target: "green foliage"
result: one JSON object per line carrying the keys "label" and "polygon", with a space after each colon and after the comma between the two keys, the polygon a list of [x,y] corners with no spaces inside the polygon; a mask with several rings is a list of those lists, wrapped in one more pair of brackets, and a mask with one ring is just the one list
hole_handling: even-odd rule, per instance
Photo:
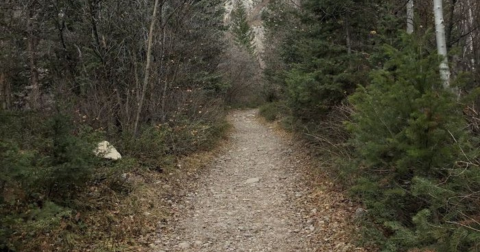
{"label": "green foliage", "polygon": [[[0,250],[31,251],[66,251],[91,249],[99,242],[90,231],[100,228],[86,226],[80,220],[83,214],[102,215],[116,207],[124,196],[134,190],[126,178],[135,171],[147,172],[143,168],[160,171],[166,165],[172,165],[179,156],[213,147],[228,127],[224,120],[222,99],[229,87],[218,70],[225,48],[224,4],[222,0],[162,1],[157,19],[152,20],[153,1],[65,1],[61,0],[47,4],[42,0],[26,5],[13,1],[7,3],[1,15],[2,31],[1,81],[0,142]],[[155,29],[152,45],[152,73],[143,98],[140,94],[139,82],[144,79],[146,57],[145,28],[149,26],[154,21]],[[95,157],[94,152],[97,143],[108,138],[123,155],[123,159],[118,161],[105,160]],[[33,83],[40,86],[41,103],[37,111],[28,111],[27,104]],[[71,246],[71,240],[86,240],[89,249]],[[107,232],[97,236],[121,240],[122,229],[113,235]],[[139,115],[139,135],[131,136],[137,111]],[[146,101],[139,112],[140,98]],[[34,68],[38,73],[38,79],[33,79]],[[36,22],[26,22],[33,16]]]}
{"label": "green foliage", "polygon": [[167,146],[169,146],[169,153],[175,155],[187,155],[195,151],[211,149],[214,145],[224,134],[229,127],[228,123],[222,120],[214,122],[210,122],[206,120],[199,120],[193,124],[184,119],[185,120],[179,120],[175,126],[169,129],[172,133],[168,135],[167,142]]}
{"label": "green foliage", "polygon": [[[35,180],[33,175],[35,170],[35,168],[32,163],[35,155],[33,152],[27,151],[21,151],[17,144],[10,142],[0,141],[0,189],[4,190],[3,189],[6,183],[12,183],[17,182],[21,184],[25,187],[28,187]],[[0,200],[3,200],[3,195],[0,195]]]}
{"label": "green foliage", "polygon": [[[461,107],[454,92],[443,88],[439,75],[438,67],[440,60],[436,53],[431,53],[425,46],[426,38],[419,39],[404,35],[402,49],[385,46],[384,57],[389,59],[384,68],[371,73],[372,83],[366,87],[360,87],[350,100],[355,110],[352,123],[347,125],[352,134],[351,144],[355,147],[358,162],[357,176],[359,177],[353,189],[366,205],[372,218],[391,234],[383,245],[385,251],[406,251],[413,248],[433,248],[437,251],[471,251],[479,240],[476,234],[477,224],[471,229],[453,225],[480,211],[478,203],[471,203],[478,198],[470,196],[468,191],[478,191],[480,180],[480,168],[473,162],[477,155],[471,145]],[[469,172],[469,177],[462,176]]]}
{"label": "green foliage", "polygon": [[275,121],[278,117],[279,116],[278,109],[275,103],[268,103],[266,104],[261,106],[259,111],[260,115],[264,117],[267,121]]}
{"label": "green foliage", "polygon": [[[94,147],[94,142],[84,140],[73,135],[73,129],[72,120],[60,114],[56,115],[50,120],[44,121],[45,119],[37,115],[31,114],[13,116],[3,115],[6,119],[0,133],[3,137],[0,143],[0,180],[4,186],[20,186],[27,195],[42,194],[46,192],[59,198],[65,199],[69,198],[71,193],[75,192],[77,187],[82,187],[89,177],[95,164],[95,157],[91,154]],[[23,127],[16,128],[14,125],[31,121]]]}
{"label": "green foliage", "polygon": [[[25,212],[19,213],[14,213],[4,214],[0,220],[1,227],[0,228],[0,248],[7,249],[12,249],[15,251],[24,249],[24,244],[38,237],[39,234],[47,233],[54,229],[58,228],[62,221],[71,217],[72,212],[69,208],[62,207],[52,202],[47,201],[40,206],[33,204],[26,206]],[[23,239],[20,241],[13,241],[7,239],[12,233],[23,232]],[[6,206],[2,206],[3,209]]]}
{"label": "green foliage", "polygon": [[[367,80],[366,76],[369,69],[369,63],[366,56],[362,51],[369,49],[370,32],[376,22],[370,22],[370,28],[367,24],[367,12],[375,10],[373,2],[363,1],[362,8],[353,1],[337,1],[324,0],[320,1],[305,1],[303,8],[297,15],[302,22],[286,36],[283,43],[281,53],[283,61],[287,66],[286,71],[276,76],[285,78],[284,83],[288,102],[295,116],[301,119],[314,120],[322,117],[334,106],[342,102],[348,94],[352,94],[357,84],[365,84]],[[276,24],[278,17],[270,14],[269,22]],[[271,75],[272,68],[267,68],[267,76]],[[355,44],[350,43],[354,39],[360,41]],[[274,81],[280,81],[274,78],[268,79]]]}
{"label": "green foliage", "polygon": [[285,110],[286,108],[282,104],[278,102],[273,102],[275,103],[268,103],[261,106],[259,111],[260,115],[264,117],[267,121],[274,121],[278,119],[283,115],[285,114]]}
{"label": "green foliage", "polygon": [[140,136],[134,139],[129,135],[125,135],[121,144],[121,148],[126,154],[139,160],[144,167],[149,169],[161,171],[164,167],[173,165],[176,156],[187,155],[195,151],[211,149],[216,144],[217,140],[223,136],[228,128],[228,124],[222,120],[217,121],[197,120],[193,124],[191,119],[183,118],[177,118],[177,120],[164,124],[159,124],[155,126],[142,129]]}
{"label": "green foliage", "polygon": [[253,54],[255,50],[254,39],[254,35],[253,31],[248,23],[246,10],[244,5],[242,1],[237,1],[231,15],[232,20],[231,29],[235,39],[235,42],[240,46],[245,48],[249,53]]}
{"label": "green foliage", "polygon": [[[25,251],[37,250],[41,241],[37,238],[47,233],[61,234],[61,239],[54,241],[62,246],[71,246],[71,239],[85,239],[84,235],[89,229],[75,219],[77,214],[92,210],[92,206],[100,204],[102,208],[109,208],[111,203],[102,202],[110,197],[106,193],[116,193],[112,202],[117,202],[119,197],[129,194],[135,188],[123,177],[140,168],[161,172],[167,166],[172,169],[177,157],[201,150],[206,150],[214,147],[218,139],[224,136],[229,125],[223,120],[223,113],[216,113],[203,110],[202,115],[195,117],[183,117],[169,123],[143,128],[139,137],[135,138],[128,136],[114,144],[123,153],[123,159],[118,161],[100,160],[92,153],[97,143],[105,138],[104,133],[93,129],[83,124],[75,125],[73,120],[63,114],[52,115],[47,117],[29,113],[25,114],[19,113],[12,117],[2,114],[0,118],[4,118],[0,133],[3,137],[0,144],[0,249],[11,249]],[[36,128],[26,127],[12,127],[26,122]],[[92,198],[93,202],[78,201]],[[101,199],[102,204],[95,202]]]}
{"label": "green foliage", "polygon": [[[267,49],[265,76],[268,83],[267,95],[274,94],[272,101],[287,103],[294,118],[291,125],[305,133],[324,163],[339,159],[332,168],[322,168],[341,180],[366,207],[368,213],[362,221],[365,246],[379,245],[385,251],[480,251],[480,196],[480,171],[478,159],[478,139],[471,133],[463,115],[466,104],[472,104],[478,95],[478,90],[470,91],[476,84],[457,72],[452,89],[445,90],[439,77],[439,58],[431,44],[432,38],[426,25],[418,25],[418,37],[400,36],[398,30],[405,30],[405,18],[400,12],[405,6],[397,1],[357,0],[338,1],[332,0],[304,0],[300,8],[290,8],[281,1],[272,0],[263,15],[269,40],[273,41],[273,49]],[[268,105],[260,112],[273,120],[278,112]],[[340,120],[345,121],[350,135],[338,129]],[[461,100],[453,90],[468,90]],[[350,96],[350,105],[346,106],[345,99]],[[479,125],[471,118],[471,125]]]}
{"label": "green foliage", "polygon": [[83,187],[91,178],[95,164],[96,159],[92,153],[97,144],[93,142],[88,142],[78,137],[73,136],[74,127],[69,117],[61,114],[56,114],[51,121],[51,132],[52,146],[45,161],[47,166],[45,175],[46,177],[41,180],[45,180],[50,191],[55,190],[62,198],[66,197],[70,197],[70,193],[75,193],[75,188]]}
{"label": "green foliage", "polygon": [[166,136],[169,132],[158,127],[149,127],[142,130],[140,134],[137,138],[132,138],[132,136],[128,134],[123,135],[123,140],[120,147],[125,153],[130,156],[142,160],[143,164],[148,168],[155,168],[166,155],[167,153]]}
{"label": "green foliage", "polygon": [[[20,244],[11,244],[8,237],[19,232],[27,232],[29,237],[24,237],[24,242],[29,242],[37,236],[57,227],[62,219],[70,213],[72,205],[72,201],[79,192],[83,191],[92,177],[97,160],[93,153],[94,146],[97,138],[93,133],[82,130],[75,131],[72,119],[61,114],[54,115],[49,119],[34,113],[2,113],[0,117],[4,120],[0,132],[2,139],[0,143],[0,212],[1,234],[0,247],[21,248]],[[15,125],[24,125],[19,127]]]}

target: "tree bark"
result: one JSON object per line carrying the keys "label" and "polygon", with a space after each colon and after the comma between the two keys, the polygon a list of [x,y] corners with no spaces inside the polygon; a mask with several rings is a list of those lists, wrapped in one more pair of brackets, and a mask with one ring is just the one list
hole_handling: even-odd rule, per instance
{"label": "tree bark", "polygon": [[445,26],[443,14],[443,0],[434,0],[434,6],[435,24],[436,38],[438,54],[442,56],[443,58],[440,65],[440,75],[443,82],[443,86],[447,89],[450,85],[450,70],[448,65],[446,37],[445,30]]}
{"label": "tree bark", "polygon": [[30,109],[37,110],[40,106],[40,94],[39,79],[37,65],[36,48],[38,43],[38,39],[34,33],[35,29],[34,24],[35,13],[33,4],[29,8],[28,12],[27,29],[28,33],[27,44],[28,59],[30,71],[30,78],[29,82],[31,91],[30,89],[29,99]]}
{"label": "tree bark", "polygon": [[9,95],[7,90],[8,90],[6,81],[5,80],[5,75],[2,71],[2,73],[0,73],[0,101],[1,105],[0,109],[3,110],[7,110],[8,108],[8,95]]}
{"label": "tree bark", "polygon": [[[161,122],[164,123],[165,123],[166,119],[166,101],[168,86],[167,80],[167,76],[165,76],[165,78],[162,95],[161,108]],[[162,52],[162,56],[161,63],[162,67],[164,63],[163,55],[165,55],[164,50],[165,52],[165,47],[166,39],[165,41],[166,35],[166,29],[167,28],[163,27],[163,33]]]}
{"label": "tree bark", "polygon": [[[470,50],[471,55],[470,56],[470,65],[471,63],[470,69],[474,72],[476,68],[475,51],[474,33],[472,31],[468,36],[467,40],[467,44],[466,49],[467,47],[469,51]],[[468,9],[468,19],[466,27],[467,27],[466,31],[471,31],[474,27],[474,17],[472,9],[472,5],[471,0],[467,0],[467,4],[466,8]]]}
{"label": "tree bark", "polygon": [[138,101],[138,106],[134,125],[134,129],[133,136],[136,137],[138,130],[138,126],[141,114],[146,93],[148,88],[150,71],[151,63],[151,55],[153,40],[154,31],[159,0],[155,0],[150,26],[148,39],[147,44],[147,56],[143,84],[140,98]]}
{"label": "tree bark", "polygon": [[454,25],[455,9],[457,2],[457,0],[451,0],[449,12],[449,20],[447,32],[446,37],[449,44],[447,44],[447,49],[451,48],[453,45],[453,43],[451,43],[453,36]]}
{"label": "tree bark", "polygon": [[414,31],[414,13],[415,15],[414,8],[414,0],[408,0],[407,7],[407,34],[412,34]]}
{"label": "tree bark", "polygon": [[350,33],[350,29],[348,19],[346,16],[345,21],[345,28],[346,36],[347,52],[349,56],[352,52],[351,37]]}

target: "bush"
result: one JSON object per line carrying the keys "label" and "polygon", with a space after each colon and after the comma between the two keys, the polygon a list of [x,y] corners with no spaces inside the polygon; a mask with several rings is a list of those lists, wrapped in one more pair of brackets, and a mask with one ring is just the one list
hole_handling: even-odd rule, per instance
{"label": "bush", "polygon": [[1,138],[0,147],[0,248],[22,248],[23,244],[8,239],[12,235],[18,236],[24,233],[21,239],[26,245],[40,233],[44,233],[57,227],[62,219],[71,213],[72,202],[78,194],[84,190],[92,179],[99,160],[92,154],[98,137],[93,133],[78,129],[70,118],[61,114],[56,114],[49,118],[31,113],[16,113],[14,114],[1,114],[0,118],[5,119],[0,131]]}
{"label": "bush", "polygon": [[431,53],[423,46],[425,41],[420,40],[416,42],[412,37],[405,36],[402,50],[386,46],[384,55],[389,59],[383,69],[372,72],[372,83],[366,87],[360,87],[350,100],[355,109],[353,120],[348,126],[353,136],[351,142],[356,151],[357,180],[353,190],[365,203],[371,216],[377,224],[381,225],[386,236],[383,246],[385,251],[404,251],[415,248],[430,248],[436,251],[474,251],[480,242],[480,236],[477,231],[480,225],[472,217],[480,215],[479,197],[471,194],[480,190],[480,169],[475,161],[477,154],[473,149],[462,111],[462,107],[457,101],[457,97],[452,90],[444,89],[438,73],[439,58],[435,53]]}
{"label": "bush", "polygon": [[152,169],[157,169],[158,164],[162,163],[167,154],[168,150],[166,142],[166,138],[169,131],[158,126],[154,127],[147,127],[141,130],[140,134],[137,138],[133,138],[131,134],[124,134],[120,143],[119,147],[124,153],[141,161],[143,165],[147,168]]}
{"label": "bush", "polygon": [[61,114],[57,114],[52,118],[50,128],[52,129],[50,133],[51,145],[47,150],[47,155],[44,160],[46,168],[43,178],[40,178],[41,181],[45,181],[50,195],[54,194],[63,199],[73,197],[77,190],[81,190],[85,187],[87,182],[91,180],[94,169],[98,160],[93,154],[97,142],[89,142],[81,138],[74,135],[74,131],[75,127],[72,120]]}
{"label": "bush", "polygon": [[278,103],[268,103],[266,104],[261,106],[259,111],[260,115],[264,117],[267,121],[274,121],[278,119],[282,114],[282,109],[280,104]]}

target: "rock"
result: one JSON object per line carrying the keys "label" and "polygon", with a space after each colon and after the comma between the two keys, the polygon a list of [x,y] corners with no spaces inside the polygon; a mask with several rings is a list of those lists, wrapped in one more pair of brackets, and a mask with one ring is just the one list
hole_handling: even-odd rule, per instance
{"label": "rock", "polygon": [[187,242],[183,242],[181,243],[177,246],[181,249],[188,249],[190,246],[191,245]]}
{"label": "rock", "polygon": [[260,180],[260,178],[252,178],[248,179],[245,183],[247,184],[251,184],[258,183]]}
{"label": "rock", "polygon": [[361,208],[357,208],[355,212],[355,217],[357,218],[361,218],[365,215],[366,211],[365,209]]}
{"label": "rock", "polygon": [[98,144],[97,148],[94,151],[95,155],[101,157],[105,159],[116,160],[118,160],[122,158],[121,154],[107,141],[103,141],[99,143]]}

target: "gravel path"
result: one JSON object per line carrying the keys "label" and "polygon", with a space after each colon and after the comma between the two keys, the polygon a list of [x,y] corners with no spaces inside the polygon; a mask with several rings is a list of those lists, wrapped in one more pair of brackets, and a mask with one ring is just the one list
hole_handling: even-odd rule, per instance
{"label": "gravel path", "polygon": [[178,209],[184,209],[179,215],[178,220],[172,229],[160,235],[155,252],[170,251],[241,251],[250,252],[273,251],[277,252],[288,251],[315,251],[309,245],[308,233],[313,231],[313,227],[305,224],[295,202],[305,192],[297,182],[301,176],[295,167],[300,164],[300,160],[295,160],[292,155],[293,151],[291,145],[274,133],[273,129],[258,122],[255,110],[234,112],[231,116],[231,122],[234,126],[235,130],[231,137],[231,144],[227,146],[228,150],[213,163],[207,174],[199,179],[197,189],[186,196]]}

